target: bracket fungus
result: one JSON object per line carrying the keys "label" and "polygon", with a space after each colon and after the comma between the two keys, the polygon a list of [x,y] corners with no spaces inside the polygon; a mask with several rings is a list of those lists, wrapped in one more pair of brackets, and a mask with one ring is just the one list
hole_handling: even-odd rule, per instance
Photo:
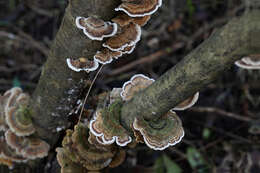
{"label": "bracket fungus", "polygon": [[118,163],[118,152],[120,153],[119,149],[113,145],[101,145],[95,141],[95,136],[89,136],[89,132],[86,124],[80,123],[74,127],[74,131],[70,130],[67,130],[66,135],[62,142],[62,148],[56,148],[57,154],[57,159],[61,167],[61,172],[66,172],[67,169],[75,168],[81,172],[94,171],[98,171],[110,165],[110,163],[114,163],[112,164]]}
{"label": "bracket fungus", "polygon": [[[155,80],[148,77],[142,74],[138,74],[131,77],[131,79],[129,81],[125,82],[122,88],[122,90],[120,94],[123,100],[126,101],[130,100],[134,95],[136,93],[146,88],[154,82]],[[194,95],[187,99],[182,102],[174,108],[172,109],[175,110],[184,110],[189,108],[194,105],[197,101],[199,97],[199,92],[198,92],[194,94]]]}
{"label": "bracket fungus", "polygon": [[122,56],[122,52],[118,51],[112,51],[107,48],[103,48],[102,50],[97,52],[94,57],[95,61],[96,61],[102,64],[108,64],[112,62],[114,57],[116,59]]}
{"label": "bracket fungus", "polygon": [[44,141],[38,138],[32,137],[25,137],[17,136],[12,132],[9,130],[5,132],[5,138],[8,145],[13,149],[20,155],[25,158],[30,159],[42,158],[48,155],[49,147],[49,145]]}
{"label": "bracket fungus", "polygon": [[140,26],[144,26],[149,21],[151,16],[149,15],[142,17],[136,17],[134,18],[127,15],[123,13],[120,14],[116,16],[116,17],[111,20],[116,23],[121,27],[123,27],[129,25],[131,23],[132,23],[136,24]]}
{"label": "bracket fungus", "polygon": [[236,61],[235,64],[236,65],[241,68],[246,69],[260,69],[260,55],[251,55],[247,57],[244,57],[240,60]]}
{"label": "bracket fungus", "polygon": [[99,40],[99,41],[103,40],[103,38],[107,37],[111,37],[117,33],[117,23],[105,22],[101,19],[99,19],[95,17],[87,17],[89,18],[81,17],[77,17],[76,20],[76,26],[81,29],[82,29],[85,35],[92,40]]}
{"label": "bracket fungus", "polygon": [[189,108],[193,106],[197,101],[199,97],[199,92],[196,93],[192,96],[182,102],[175,107],[174,106],[173,110],[178,111],[184,110]]}
{"label": "bracket fungus", "polygon": [[182,123],[178,116],[177,116],[175,112],[171,111],[170,111],[160,118],[162,119],[155,122],[151,121],[147,121],[141,118],[136,117],[134,121],[133,126],[134,130],[135,130],[141,133],[145,142],[147,146],[155,150],[163,150],[168,147],[176,144],[180,142],[184,135],[184,130],[182,126]]}
{"label": "bracket fungus", "polygon": [[140,41],[141,35],[141,28],[140,26],[136,24],[130,23],[130,24],[123,27],[121,29],[116,35],[110,38],[104,43],[103,42],[103,47],[105,47],[113,51],[120,51],[129,46],[133,46],[134,45],[139,41]]}
{"label": "bracket fungus", "polygon": [[[23,93],[22,88],[15,87],[5,92],[3,96],[0,96],[0,122],[1,130],[5,130],[4,136],[0,136],[0,159],[0,163],[6,164],[10,162],[9,167],[15,162],[25,162],[32,159],[41,158],[47,156],[49,149],[49,145],[45,142],[31,135],[36,131],[32,123],[31,117],[31,112],[28,107],[27,108],[30,99],[29,95]],[[0,134],[3,135],[3,132]]]}
{"label": "bracket fungus", "polygon": [[81,57],[77,59],[69,58],[66,59],[68,67],[74,71],[78,72],[83,71],[89,72],[94,71],[99,67],[99,65],[97,61],[95,59],[93,60],[92,61],[86,58],[82,57]]}
{"label": "bracket fungus", "polygon": [[90,122],[89,129],[90,127],[90,132],[97,137],[99,137],[98,140],[101,144],[107,145],[116,142],[117,145],[121,146],[125,146],[130,143],[132,139],[128,134],[127,130],[122,126],[121,127],[120,122],[119,120],[120,116],[119,112],[114,112],[112,111],[120,110],[119,108],[115,108],[115,106],[118,106],[119,102],[114,102],[116,103],[112,103],[109,107],[108,110],[104,109],[100,110],[97,110],[93,118]]}
{"label": "bracket fungus", "polygon": [[122,11],[126,13],[128,15],[132,17],[141,17],[145,16],[150,15],[157,11],[157,10],[162,4],[162,0],[122,0],[123,2],[123,3],[119,5],[119,7],[114,10],[117,11]]}
{"label": "bracket fungus", "polygon": [[130,81],[125,82],[122,88],[122,92],[120,94],[123,100],[126,101],[130,100],[134,95],[137,92],[146,88],[154,82],[154,79],[152,79],[142,74],[138,74],[131,77]]}

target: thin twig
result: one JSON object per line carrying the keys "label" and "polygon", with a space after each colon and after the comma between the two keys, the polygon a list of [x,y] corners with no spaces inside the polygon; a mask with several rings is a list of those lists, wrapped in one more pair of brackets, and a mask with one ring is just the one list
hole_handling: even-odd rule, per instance
{"label": "thin twig", "polygon": [[77,125],[80,121],[83,113],[84,107],[84,106],[86,103],[86,101],[94,84],[97,78],[97,77],[101,71],[103,66],[105,65],[102,65],[96,74],[90,86],[86,95],[83,103],[82,106],[79,118]]}
{"label": "thin twig", "polygon": [[221,109],[212,107],[194,107],[186,110],[189,110],[187,111],[201,112],[216,113],[217,113],[221,115],[233,118],[241,121],[250,122],[252,121],[252,119],[247,117],[241,116],[241,115],[229,112],[227,112]]}

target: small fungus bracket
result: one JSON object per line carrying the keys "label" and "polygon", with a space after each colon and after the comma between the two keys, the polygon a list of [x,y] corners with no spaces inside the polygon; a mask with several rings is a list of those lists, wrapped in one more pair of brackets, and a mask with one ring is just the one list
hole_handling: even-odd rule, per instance
{"label": "small fungus bracket", "polygon": [[139,132],[140,132],[143,137],[144,141],[149,148],[156,150],[163,150],[167,148],[168,147],[175,145],[181,141],[184,135],[184,130],[182,126],[182,123],[180,119],[175,112],[171,111],[167,113],[158,120],[155,122],[151,121],[147,121],[142,118],[136,117],[133,124],[133,129]]}
{"label": "small fungus bracket", "polygon": [[141,17],[153,14],[154,13],[155,13],[162,4],[162,0],[123,0],[123,2],[119,7],[114,10],[117,11],[122,11],[124,12],[131,17]]}
{"label": "small fungus bracket", "polygon": [[249,55],[251,56],[244,57],[240,60],[236,61],[235,64],[236,65],[241,68],[245,69],[254,70],[259,70],[260,68],[260,55]]}
{"label": "small fungus bracket", "polygon": [[97,137],[99,142],[105,145],[108,145],[114,143],[115,141],[117,145],[121,146],[125,146],[130,143],[132,139],[125,128],[120,124],[120,114],[122,103],[121,101],[115,101],[115,102],[111,104],[108,108],[98,109],[95,114],[93,118],[90,122],[90,132]]}

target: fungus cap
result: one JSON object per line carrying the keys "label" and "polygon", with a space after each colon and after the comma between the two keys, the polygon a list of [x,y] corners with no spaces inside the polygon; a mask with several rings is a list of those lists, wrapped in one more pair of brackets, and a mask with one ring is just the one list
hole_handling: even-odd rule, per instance
{"label": "fungus cap", "polygon": [[77,17],[76,20],[76,26],[81,29],[82,29],[85,35],[92,40],[99,40],[99,41],[103,40],[103,38],[107,37],[111,37],[117,33],[117,23],[105,22],[103,20],[93,17],[83,18],[85,17]]}
{"label": "fungus cap", "polygon": [[150,15],[142,17],[136,17],[134,18],[127,15],[127,14],[122,13],[116,16],[116,17],[111,20],[116,23],[121,27],[123,27],[129,25],[131,23],[138,24],[136,25],[142,26],[146,25],[149,20],[151,16]]}
{"label": "fungus cap", "polygon": [[23,162],[27,162],[27,159],[23,157],[8,145],[6,140],[2,135],[0,138],[0,158],[11,160],[11,161],[19,163]]}
{"label": "fungus cap", "polygon": [[141,38],[141,28],[140,26],[136,24],[130,23],[129,25],[122,27],[120,32],[119,32],[114,36],[110,38],[104,43],[103,42],[103,47],[105,47],[113,51],[120,51],[129,46],[132,46],[136,44]]}
{"label": "fungus cap", "polygon": [[102,64],[108,64],[112,62],[114,57],[116,59],[122,56],[122,52],[118,51],[112,51],[107,48],[103,48],[102,50],[97,52],[94,57],[95,61],[96,61]]}
{"label": "fungus cap", "polygon": [[197,101],[199,97],[199,92],[196,93],[192,96],[182,102],[172,109],[176,111],[185,110],[193,106]]}
{"label": "fungus cap", "polygon": [[119,121],[119,117],[112,115],[114,114],[109,114],[109,111],[105,111],[97,110],[94,117],[93,118],[90,122],[89,129],[90,127],[90,132],[97,137],[100,137],[96,140],[102,144],[107,145],[114,143],[115,141],[117,145],[121,146],[125,146],[130,143],[132,139],[128,134],[126,130],[121,126]]}
{"label": "fungus cap", "polygon": [[44,141],[38,138],[32,137],[21,137],[17,136],[12,132],[9,129],[7,132],[6,130],[5,136],[7,144],[12,148],[16,150],[16,152],[20,154],[21,156],[25,158],[30,159],[42,158],[48,155],[48,153],[50,146]]}
{"label": "fungus cap", "polygon": [[117,8],[115,8],[115,11],[122,11],[124,12],[131,17],[141,17],[145,16],[150,15],[157,11],[158,9],[162,4],[162,0],[123,0],[123,3]]}
{"label": "fungus cap", "polygon": [[235,66],[236,65],[241,68],[246,69],[260,69],[260,55],[250,55],[250,56],[242,58],[242,59],[235,62]]}
{"label": "fungus cap", "polygon": [[18,136],[28,136],[34,133],[35,131],[35,129],[32,123],[32,120],[31,120],[29,111],[25,108],[16,106],[17,107],[12,107],[7,109],[5,113],[5,120],[9,127],[11,131],[15,133]]}
{"label": "fungus cap", "polygon": [[94,59],[93,61],[88,60],[87,58],[82,57],[77,59],[67,58],[67,63],[68,67],[74,71],[78,72],[83,71],[89,72],[91,71],[95,71],[99,66],[98,62]]}
{"label": "fungus cap", "polygon": [[131,99],[134,95],[136,93],[146,88],[154,82],[154,79],[152,79],[142,74],[138,74],[131,77],[130,81],[125,82],[122,88],[122,92],[120,94],[123,100],[127,101]]}
{"label": "fungus cap", "polygon": [[180,119],[176,114],[175,112],[171,111],[168,112],[168,113],[155,122],[149,122],[143,119],[139,118],[136,117],[133,124],[133,128],[141,133],[143,137],[144,141],[149,148],[156,150],[163,150],[170,146],[172,146],[180,142],[182,139],[184,135],[184,130],[182,126],[182,123]]}

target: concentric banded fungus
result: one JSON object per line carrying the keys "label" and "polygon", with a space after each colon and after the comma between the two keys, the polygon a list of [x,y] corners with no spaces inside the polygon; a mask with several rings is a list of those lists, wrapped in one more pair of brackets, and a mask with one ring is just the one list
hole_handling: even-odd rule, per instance
{"label": "concentric banded fungus", "polygon": [[103,144],[111,144],[115,142],[120,146],[125,146],[132,141],[132,139],[128,134],[127,132],[120,124],[119,118],[120,116],[119,112],[114,112],[121,110],[116,106],[120,106],[118,102],[114,102],[116,103],[112,103],[109,107],[107,111],[106,109],[101,110],[97,110],[94,117],[93,118],[90,122],[90,132],[101,139],[102,141],[98,140]]}
{"label": "concentric banded fungus", "polygon": [[121,28],[121,31],[117,33],[114,37],[109,38],[104,44],[103,42],[103,47],[105,47],[113,51],[120,51],[129,46],[133,46],[134,45],[140,40],[141,36],[141,30],[140,26],[136,24],[130,23],[130,24],[126,26]]}
{"label": "concentric banded fungus", "polygon": [[136,17],[134,18],[127,15],[123,13],[120,14],[116,16],[116,17],[111,20],[116,23],[121,27],[123,27],[129,25],[131,23],[132,23],[136,24],[140,26],[144,26],[149,20],[150,19],[150,15],[142,17]]}
{"label": "concentric banded fungus", "polygon": [[154,82],[154,79],[151,79],[146,76],[145,76],[141,74],[136,74],[138,75],[134,75],[130,80],[130,81],[125,82],[122,88],[121,96],[123,100],[127,101],[131,99],[134,95],[136,93],[146,88]]}
{"label": "concentric banded fungus", "polygon": [[240,60],[235,62],[235,64],[239,67],[246,69],[260,69],[260,55],[250,55],[250,57],[245,57]]}
{"label": "concentric banded fungus", "polygon": [[13,162],[18,162],[18,163],[22,162],[26,162],[27,160],[27,159],[19,155],[18,154],[17,152],[10,147],[8,145],[6,141],[2,135],[0,138],[0,158],[7,159],[7,160],[11,160]]}
{"label": "concentric banded fungus", "polygon": [[31,159],[42,158],[48,155],[49,147],[49,145],[45,142],[37,138],[33,137],[21,137],[17,136],[9,130],[5,132],[5,136],[7,144],[24,158]]}
{"label": "concentric banded fungus", "polygon": [[175,112],[171,111],[170,111],[165,115],[158,121],[154,122],[150,122],[146,121],[143,119],[139,118],[135,118],[133,125],[134,130],[135,130],[139,131],[142,135],[146,144],[146,145],[155,150],[163,150],[168,147],[176,144],[180,142],[184,135],[184,131],[182,125],[182,123],[178,116],[177,116]]}
{"label": "concentric banded fungus", "polygon": [[62,143],[63,148],[57,149],[57,157],[58,161],[62,168],[62,170],[72,166],[72,167],[76,166],[79,169],[83,169],[80,167],[84,167],[84,171],[90,170],[88,171],[97,171],[102,169],[106,167],[110,164],[113,159],[117,157],[116,154],[119,150],[113,145],[101,145],[95,140],[95,136],[88,136],[89,132],[87,126],[87,125],[80,123],[74,127],[74,131],[70,130],[66,131],[66,135],[63,140]]}
{"label": "concentric banded fungus", "polygon": [[122,164],[124,161],[126,156],[126,152],[123,150],[119,150],[119,153],[118,151],[109,165],[109,167],[113,168],[118,166]]}
{"label": "concentric banded fungus", "polygon": [[124,12],[131,17],[141,17],[145,16],[150,15],[157,11],[157,10],[162,4],[162,0],[122,0],[123,2],[119,7],[114,10],[117,11],[122,11]]}
{"label": "concentric banded fungus", "polygon": [[116,59],[122,56],[122,52],[118,51],[112,51],[107,48],[103,48],[102,50],[97,52],[94,57],[95,61],[96,61],[102,64],[107,64],[112,62],[114,57]]}
{"label": "concentric banded fungus", "polygon": [[103,38],[107,37],[111,37],[116,34],[117,30],[117,24],[109,22],[104,22],[103,20],[93,17],[83,18],[85,17],[77,17],[76,20],[76,26],[81,29],[82,29],[85,35],[89,38],[93,40],[103,40]]}
{"label": "concentric banded fungus", "polygon": [[81,71],[87,71],[85,72],[95,71],[99,66],[98,62],[94,59],[93,61],[88,60],[87,58],[81,57],[82,58],[75,59],[67,58],[67,63],[68,67],[74,71],[78,72]]}
{"label": "concentric banded fungus", "polygon": [[26,136],[30,135],[35,132],[35,128],[33,126],[32,121],[30,117],[30,113],[28,109],[21,105],[18,105],[18,106],[7,108],[6,107],[5,118],[6,122],[11,130],[17,135],[20,136]]}
{"label": "concentric banded fungus", "polygon": [[196,94],[189,98],[185,100],[179,104],[175,107],[172,109],[178,111],[187,109],[193,106],[197,101],[199,97],[199,92],[196,93]]}
{"label": "concentric banded fungus", "polygon": [[[26,94],[22,93],[22,90],[19,88],[11,88],[13,89],[7,91],[4,95],[3,98],[5,98],[6,102],[4,104],[5,122],[14,133],[19,136],[26,136],[32,134],[35,130],[32,123],[29,110],[26,108],[28,104],[30,97]],[[9,96],[8,98],[6,97]]]}
{"label": "concentric banded fungus", "polygon": [[86,173],[88,172],[85,168],[78,164],[71,161],[67,155],[65,154],[66,150],[62,148],[56,148],[57,156],[57,160],[59,164],[61,167],[61,173],[71,173],[75,172],[80,173]]}

